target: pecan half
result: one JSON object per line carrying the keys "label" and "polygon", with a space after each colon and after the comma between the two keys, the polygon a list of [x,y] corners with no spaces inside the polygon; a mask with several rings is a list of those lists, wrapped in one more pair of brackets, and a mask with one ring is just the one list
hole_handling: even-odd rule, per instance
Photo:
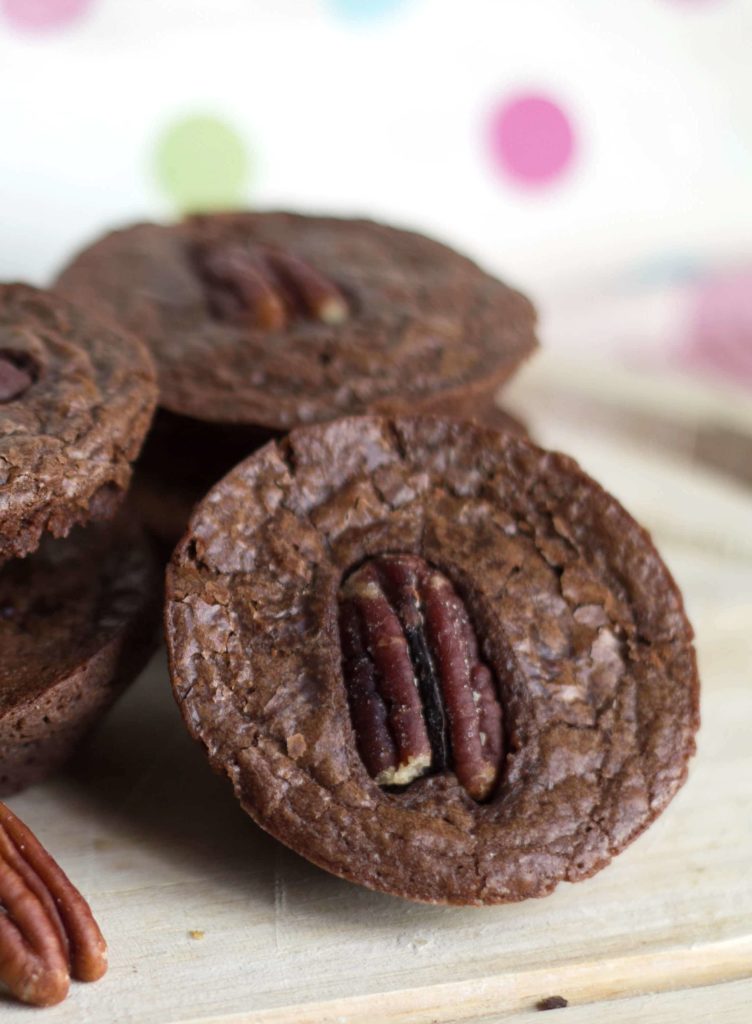
{"label": "pecan half", "polygon": [[339,618],[344,678],[359,752],[368,773],[382,786],[405,785],[425,774],[453,769],[466,792],[478,802],[488,798],[497,784],[503,752],[502,713],[492,672],[480,659],[477,640],[464,603],[447,577],[416,555],[396,554],[372,557],[346,579],[339,593]]}
{"label": "pecan half", "polygon": [[0,349],[0,403],[11,402],[21,397],[31,386],[34,382],[34,377],[23,357]]}
{"label": "pecan half", "polygon": [[210,312],[217,318],[265,331],[280,331],[295,317],[314,319],[333,326],[343,323],[350,316],[347,301],[338,286],[299,257],[281,250],[260,246],[245,246],[238,244],[202,244],[194,248],[194,264],[205,285]]}
{"label": "pecan half", "polygon": [[81,981],[95,981],[107,970],[106,944],[87,903],[53,859],[27,827],[4,804],[0,803],[0,978],[17,998],[24,1002],[40,1006],[53,1005],[63,1000],[68,992],[70,975]]}

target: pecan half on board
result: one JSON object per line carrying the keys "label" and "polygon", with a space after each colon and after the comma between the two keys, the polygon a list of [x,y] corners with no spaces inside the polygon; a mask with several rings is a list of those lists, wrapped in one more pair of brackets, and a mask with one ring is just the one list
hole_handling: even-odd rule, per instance
{"label": "pecan half on board", "polygon": [[189,730],[201,741],[214,766],[227,774],[243,807],[260,825],[312,862],[362,885],[414,900],[462,905],[510,902],[551,892],[559,882],[585,879],[604,866],[662,812],[685,779],[699,724],[699,685],[689,624],[678,588],[643,528],[571,460],[512,435],[444,418],[367,416],[298,429],[258,450],[221,480],[198,506],[168,569],[166,623],[173,689]]}
{"label": "pecan half on board", "polygon": [[107,970],[106,944],[87,903],[54,860],[27,827],[4,804],[0,803],[0,979],[19,1000],[37,1006],[50,1006],[61,1002],[68,994],[70,977],[86,982],[98,980]]}

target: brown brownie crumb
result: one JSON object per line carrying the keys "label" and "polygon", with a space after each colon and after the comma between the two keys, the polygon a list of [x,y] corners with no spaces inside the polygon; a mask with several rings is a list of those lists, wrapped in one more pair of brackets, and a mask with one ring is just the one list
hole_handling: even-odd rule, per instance
{"label": "brown brownie crumb", "polygon": [[539,1000],[536,1004],[536,1009],[540,1011],[555,1010],[553,1009],[564,1008],[568,1006],[568,1000],[562,996],[558,995],[553,995]]}

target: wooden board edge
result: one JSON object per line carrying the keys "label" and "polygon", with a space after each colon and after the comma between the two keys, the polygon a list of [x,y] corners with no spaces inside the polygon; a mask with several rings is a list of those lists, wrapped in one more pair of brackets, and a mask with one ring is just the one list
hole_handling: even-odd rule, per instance
{"label": "wooden board edge", "polygon": [[708,986],[752,977],[752,934],[715,943],[696,945],[609,959],[582,962],[445,983],[257,1011],[185,1018],[172,1024],[344,1024],[438,1024],[442,1021],[459,1022],[496,1014],[535,1009],[537,1001],[551,995],[564,995],[573,1006],[649,993]]}

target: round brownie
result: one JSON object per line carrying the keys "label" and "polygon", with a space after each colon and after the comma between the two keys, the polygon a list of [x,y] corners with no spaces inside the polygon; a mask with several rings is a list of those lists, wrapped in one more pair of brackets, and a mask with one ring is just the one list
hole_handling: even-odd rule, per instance
{"label": "round brownie", "polygon": [[0,796],[14,792],[51,774],[68,758],[77,743],[141,669],[158,641],[162,587],[151,548],[143,537],[119,523],[79,528],[63,541],[46,536],[38,550],[25,559],[9,562],[0,569]]}
{"label": "round brownie", "polygon": [[137,456],[156,404],[155,370],[142,343],[55,295],[20,284],[0,285],[0,561],[35,550],[44,531],[63,537],[75,523],[112,516],[127,487],[131,476],[130,462]]}
{"label": "round brownie", "polygon": [[567,456],[543,451],[524,438],[453,420],[368,416],[295,430],[285,439],[269,443],[228,474],[199,505],[168,570],[166,623],[173,688],[189,731],[203,744],[213,767],[227,774],[244,809],[267,831],[321,867],[350,880],[412,900],[456,904],[501,903],[549,893],[560,880],[582,880],[604,866],[658,816],[685,780],[699,722],[699,687],[692,636],[679,590],[647,535],[622,507]]}
{"label": "round brownie", "polygon": [[490,395],[535,348],[535,314],[528,300],[447,247],[419,235],[372,222],[278,213],[234,213],[196,216],[174,226],[143,224],[109,234],[79,255],[61,274],[56,287],[85,305],[104,309],[112,318],[147,341],[158,365],[161,406],[176,414],[204,421],[255,425],[279,431],[298,425],[366,411],[415,412],[424,404],[477,392]]}

